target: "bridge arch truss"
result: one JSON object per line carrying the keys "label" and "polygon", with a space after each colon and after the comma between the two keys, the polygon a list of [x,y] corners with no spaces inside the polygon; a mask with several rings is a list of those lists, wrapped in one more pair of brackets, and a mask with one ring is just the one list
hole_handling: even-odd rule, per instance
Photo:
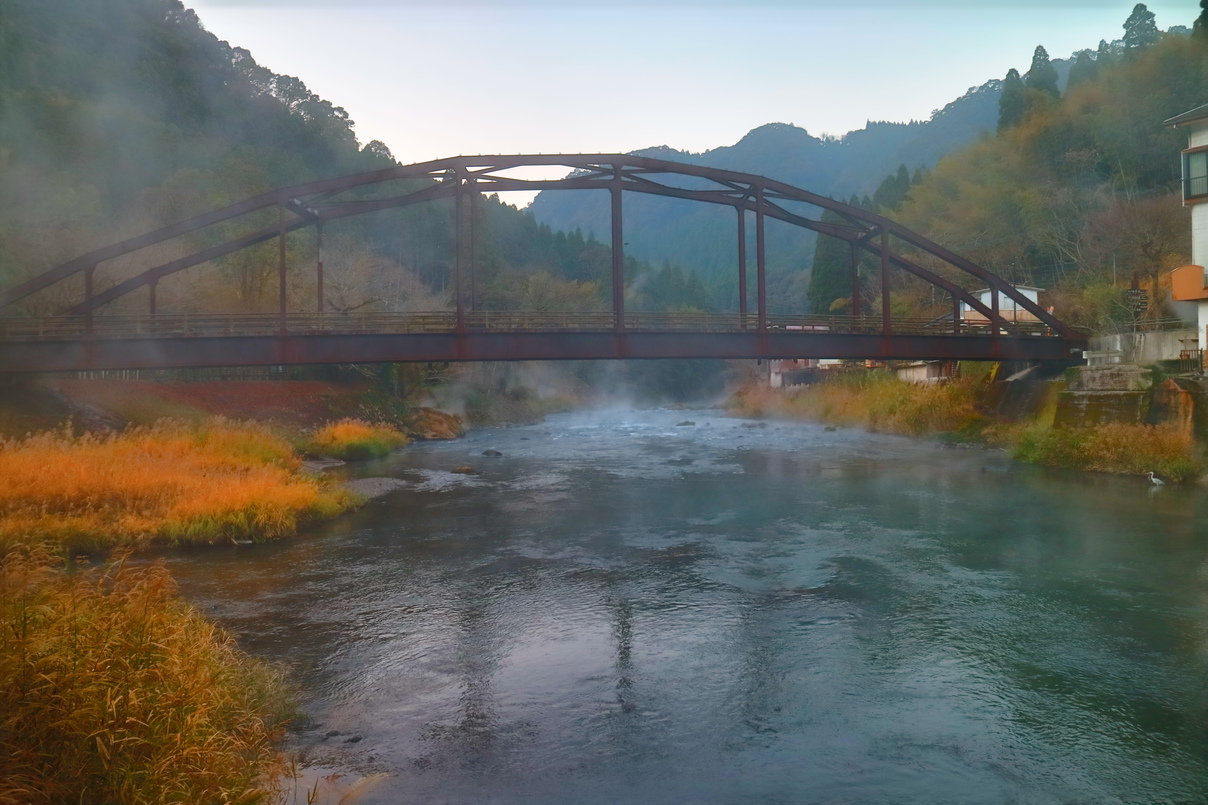
{"label": "bridge arch truss", "polygon": [[[475,274],[474,195],[522,190],[601,190],[611,197],[611,314],[566,325],[567,335],[608,335],[612,347],[570,348],[566,357],[703,357],[701,350],[723,357],[810,357],[831,349],[824,357],[941,358],[1022,358],[1067,360],[1086,343],[1082,335],[998,276],[893,220],[784,183],[754,175],[627,154],[461,156],[299,184],[256,196],[89,252],[0,293],[0,311],[46,288],[83,274],[84,294],[53,327],[7,316],[0,319],[0,369],[33,370],[40,359],[51,369],[118,367],[121,343],[106,351],[98,342],[175,336],[156,303],[156,284],[165,277],[274,239],[279,243],[279,303],[273,332],[225,333],[226,338],[274,338],[280,343],[247,359],[257,363],[355,361],[357,348],[343,355],[338,345],[308,351],[285,340],[338,336],[336,325],[314,327],[313,321],[287,309],[285,236],[312,227],[316,235],[316,317],[324,319],[323,226],[344,218],[451,198],[455,208],[454,311],[417,331],[376,333],[398,338],[408,335],[444,335],[443,345],[426,358],[424,348],[394,349],[380,342],[366,359],[422,360],[557,357],[557,350],[528,350],[514,336],[525,327],[511,322],[509,337],[490,349],[476,351],[471,342],[483,320],[465,293]],[[653,328],[625,310],[623,200],[627,191],[734,208],[738,248],[734,254],[739,305],[731,344],[710,347],[633,349],[636,336]],[[847,242],[851,257],[852,298],[850,319],[786,332],[768,317],[765,229],[769,218]],[[93,274],[106,262],[266,210],[276,209],[278,221],[142,271],[97,292]],[[951,322],[932,322],[925,332],[903,332],[890,311],[890,270],[903,270],[951,296]],[[102,307],[141,288],[148,289],[148,320],[165,324],[142,333],[123,333],[98,326]],[[858,266],[866,254],[879,261],[881,315],[863,317]],[[170,365],[221,365],[221,343],[199,348],[193,361],[184,347]],[[520,178],[508,172],[533,167],[566,167],[566,177],[549,179]],[[1002,299],[1036,318],[1028,333],[1001,314]],[[748,311],[749,228],[755,240],[755,312]],[[982,315],[988,325],[975,334],[962,324],[961,303]],[[989,306],[950,277],[962,277],[990,288]],[[824,222],[801,213],[801,204],[836,213],[841,223]],[[715,323],[696,327],[716,337],[729,328]],[[928,254],[930,263],[944,267],[945,276],[911,258]],[[130,365],[154,365],[154,360],[131,357]],[[693,334],[680,322],[680,338]]]}

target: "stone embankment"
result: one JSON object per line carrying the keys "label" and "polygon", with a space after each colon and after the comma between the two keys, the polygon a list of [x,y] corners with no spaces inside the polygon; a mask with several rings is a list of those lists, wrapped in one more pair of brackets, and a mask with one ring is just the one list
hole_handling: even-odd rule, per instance
{"label": "stone embankment", "polygon": [[992,382],[984,400],[986,407],[1004,419],[1019,421],[1041,418],[1051,412],[1053,428],[1092,427],[1112,423],[1135,425],[1166,425],[1189,437],[1204,431],[1208,423],[1208,385],[1198,379],[1187,377],[1157,378],[1152,370],[1136,365],[1116,365],[1071,368],[1058,378],[1046,378],[1035,368]]}

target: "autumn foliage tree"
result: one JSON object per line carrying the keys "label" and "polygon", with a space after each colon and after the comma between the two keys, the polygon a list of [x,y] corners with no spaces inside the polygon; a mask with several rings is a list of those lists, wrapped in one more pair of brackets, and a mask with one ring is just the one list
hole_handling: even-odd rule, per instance
{"label": "autumn foliage tree", "polygon": [[[1179,197],[1179,152],[1185,145],[1184,133],[1161,123],[1208,100],[1208,36],[1156,32],[1151,11],[1139,3],[1126,23],[1126,41],[1079,53],[1064,98],[1057,95],[1046,52],[1037,47],[1026,83],[1010,73],[1003,86],[999,133],[944,159],[909,192],[895,218],[1013,282],[1046,288],[1042,303],[1055,305],[1062,318],[1098,329],[1110,329],[1132,319],[1122,293],[1136,277],[1151,293],[1150,316],[1172,315],[1166,304],[1168,270],[1190,259],[1190,223]],[[917,313],[943,313],[941,303],[900,277],[894,299],[909,300]]]}

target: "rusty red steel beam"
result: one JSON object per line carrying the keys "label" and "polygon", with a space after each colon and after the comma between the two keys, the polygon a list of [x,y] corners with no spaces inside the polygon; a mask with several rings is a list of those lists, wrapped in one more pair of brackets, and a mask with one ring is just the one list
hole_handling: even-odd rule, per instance
{"label": "rusty red steel beam", "polygon": [[0,341],[0,372],[49,372],[118,369],[182,368],[300,364],[449,361],[735,358],[794,358],[1077,361],[1086,339],[902,334],[887,339],[880,334],[839,334],[777,330],[757,331],[691,332],[687,331],[499,332],[380,334],[263,335],[259,336],[87,339],[55,341]]}
{"label": "rusty red steel beam", "polygon": [[[278,236],[278,226],[273,225],[223,244],[212,246],[190,255],[148,270],[113,286],[107,290],[93,296],[90,301],[83,302],[71,308],[67,312],[74,315],[84,314],[142,286],[155,282],[162,278],[171,274],[269,240]],[[288,233],[309,225],[307,221],[300,219],[286,224],[285,229]]]}
{"label": "rusty red steel beam", "polygon": [[[969,292],[947,279],[891,251],[889,258],[892,264],[954,295],[985,316],[989,322],[998,322],[1000,326],[1007,326],[1005,320]],[[881,234],[876,231],[866,234],[854,229],[842,227],[831,227],[831,231],[816,230],[847,241],[855,248],[863,248],[876,257],[882,256],[880,246],[876,244],[876,237]],[[768,208],[766,214],[783,221],[804,227],[809,220],[773,205]],[[1077,336],[1071,330],[1067,336]]]}
{"label": "rusty red steel beam", "polygon": [[612,305],[615,329],[619,332],[625,328],[624,305],[624,271],[622,185],[623,181],[619,166],[614,166],[616,175],[609,182],[611,208],[610,206],[611,243]]}
{"label": "rusty red steel beam", "polygon": [[[627,175],[666,174],[697,177],[729,186],[757,186],[766,194],[833,210],[848,220],[862,222],[872,231],[881,229],[979,279],[1067,337],[1075,337],[1074,331],[998,276],[889,219],[786,184],[755,175],[622,154],[599,155],[516,155],[481,157],[455,157],[301,184],[273,191],[85,254],[0,294],[0,308],[99,263],[229,219],[275,205],[286,207],[297,203],[298,196],[339,193],[355,188],[394,180],[424,178],[441,182],[443,173],[480,167],[478,173],[486,181],[490,173],[515,167],[538,165],[560,165],[593,172],[601,178],[607,173],[600,165],[624,165]],[[571,176],[566,180],[550,180],[547,186],[557,188],[559,182],[583,178]],[[663,186],[665,196],[682,190]],[[632,182],[626,189],[643,191]],[[589,175],[586,182],[604,182]]]}
{"label": "rusty red steel beam", "polygon": [[[85,254],[5,291],[0,293],[0,308],[73,275],[93,264],[104,262],[209,226],[269,207],[289,204],[296,196],[344,190],[399,178],[409,178],[413,174],[399,175],[403,168],[395,167],[365,173],[310,182],[272,191],[169,225],[137,237],[129,238]],[[439,160],[428,164],[436,165],[444,162]]]}
{"label": "rusty red steel beam", "polygon": [[[108,303],[144,285],[156,282],[166,276],[266,241],[278,236],[278,226],[272,225],[224,243],[212,246],[188,256],[154,267],[127,279],[92,297],[91,301],[85,301],[68,309],[67,313],[74,315],[82,314]],[[366,210],[361,202],[349,206],[353,209],[336,208],[322,218],[323,222],[375,211],[454,196],[455,190],[454,185],[440,185],[425,188],[408,195],[392,198],[389,205],[381,205]],[[286,224],[287,233],[309,226],[311,222],[306,219],[299,219]]]}
{"label": "rusty red steel beam", "polygon": [[[145,284],[150,284],[169,274],[225,255],[277,236],[277,227],[267,227],[258,232],[146,271],[70,309],[71,314],[87,313]],[[333,207],[324,220],[329,220],[443,198],[456,196],[458,184],[433,185],[408,195],[372,201],[352,203]],[[880,249],[868,242],[868,235],[857,229],[827,224],[802,217],[765,201],[763,205],[764,214],[792,224],[808,228],[861,245],[876,256],[880,256]],[[990,321],[1005,323],[998,314],[964,289],[896,254],[889,257],[893,264],[956,296],[984,315]],[[694,199],[695,190],[644,188],[635,188],[636,192]],[[600,181],[594,181],[589,185],[576,181],[575,187],[602,189]],[[307,225],[306,221],[298,220],[289,225],[290,232]],[[759,205],[745,198],[741,207],[755,210]],[[723,203],[708,197],[705,203]]]}
{"label": "rusty red steel beam", "polygon": [[[70,308],[67,312],[77,315],[102,306],[129,292],[165,276],[226,255],[276,236],[277,227],[266,227],[260,231],[147,270],[116,285],[91,299]],[[321,205],[318,223],[455,196],[459,185],[450,183],[430,186],[406,195],[371,200]],[[622,187],[630,191],[676,198],[729,205],[741,205],[754,211],[757,206],[741,193],[723,198],[710,191],[696,191],[652,186]],[[847,240],[863,234],[863,230],[831,224],[806,218],[765,203],[764,213],[785,222]],[[543,180],[544,184],[556,183],[559,189],[613,189],[615,179],[579,179],[570,180]],[[292,222],[289,231],[304,227],[309,221]],[[533,182],[523,182],[512,189],[522,189]],[[972,305],[980,304],[969,297]]]}

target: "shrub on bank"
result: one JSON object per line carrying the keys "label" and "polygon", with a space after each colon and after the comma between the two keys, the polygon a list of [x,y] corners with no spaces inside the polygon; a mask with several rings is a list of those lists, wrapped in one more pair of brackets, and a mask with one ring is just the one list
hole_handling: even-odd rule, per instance
{"label": "shrub on bank", "polygon": [[276,757],[272,745],[291,709],[280,670],[240,653],[229,635],[207,621],[174,595],[174,584],[162,564],[135,570],[125,567],[121,557],[99,571],[71,574],[53,562],[48,549],[10,550],[0,566],[0,802],[44,803],[175,802],[205,803],[262,802],[268,798]]}
{"label": "shrub on bank", "polygon": [[[757,386],[743,388],[730,399],[729,408],[739,416],[756,417],[768,416],[810,420],[910,436],[938,435],[1007,448],[1019,461],[1090,471],[1142,475],[1150,471],[1173,482],[1189,479],[1203,471],[1195,443],[1190,436],[1174,427],[1116,423],[1083,428],[1054,428],[1040,424],[1030,426],[995,423],[981,413],[976,405],[980,379],[966,377],[951,383],[923,385],[906,383],[887,372],[854,372],[838,375],[820,383],[786,390]],[[1051,409],[1039,419],[1051,420]]]}
{"label": "shrub on bank", "polygon": [[779,416],[817,421],[841,426],[862,427],[872,431],[914,436],[948,433],[968,436],[975,433],[989,421],[976,407],[977,380],[963,379],[947,383],[925,385],[908,383],[885,371],[860,371],[839,374],[823,382],[786,390],[757,387],[744,388],[733,396],[728,406],[739,416]]}
{"label": "shrub on bank", "polygon": [[0,546],[49,539],[73,549],[96,549],[161,541],[177,543],[277,537],[295,532],[301,519],[335,515],[355,502],[349,492],[324,488],[318,480],[297,474],[300,463],[291,445],[259,425],[214,420],[198,426],[169,421],[106,435],[73,436],[69,429],[0,442]]}
{"label": "shrub on bank", "polygon": [[303,449],[308,453],[346,460],[362,460],[381,457],[407,443],[407,436],[394,427],[384,424],[373,424],[357,419],[347,418],[319,427],[305,443]]}
{"label": "shrub on bank", "polygon": [[1116,423],[1084,428],[1032,428],[1020,432],[1011,454],[1019,460],[1043,465],[1112,473],[1142,475],[1150,471],[1169,480],[1180,481],[1199,475],[1202,468],[1195,454],[1195,445],[1190,436],[1174,427]]}

